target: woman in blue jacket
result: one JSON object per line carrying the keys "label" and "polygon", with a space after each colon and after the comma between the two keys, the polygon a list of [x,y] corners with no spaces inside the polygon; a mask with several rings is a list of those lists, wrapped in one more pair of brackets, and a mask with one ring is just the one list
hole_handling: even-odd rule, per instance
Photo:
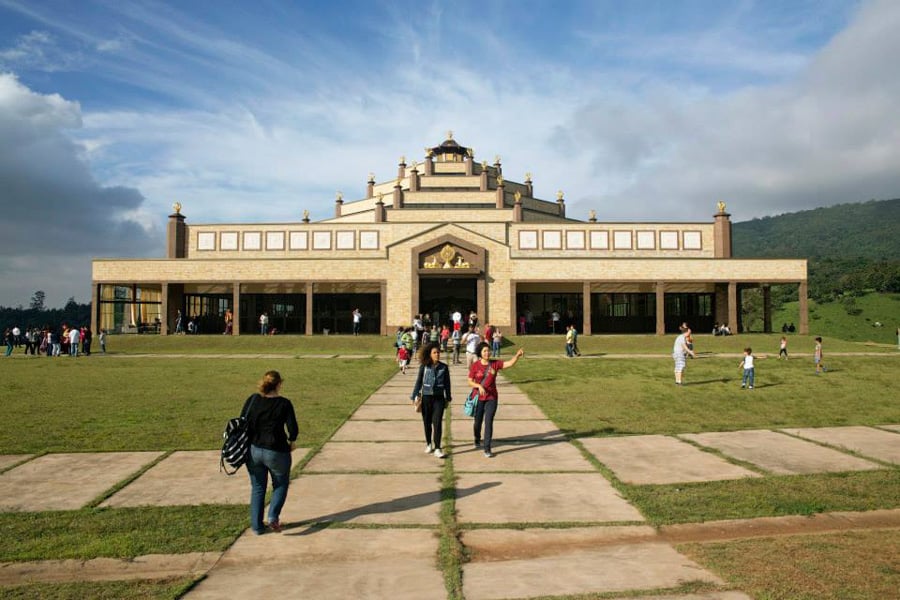
{"label": "woman in blue jacket", "polygon": [[424,426],[426,446],[425,453],[433,453],[435,457],[442,458],[446,456],[441,448],[443,415],[445,404],[451,402],[451,386],[449,369],[447,365],[440,361],[440,344],[435,342],[425,346],[420,355],[420,365],[411,398],[414,402],[417,395],[422,391],[422,417]]}

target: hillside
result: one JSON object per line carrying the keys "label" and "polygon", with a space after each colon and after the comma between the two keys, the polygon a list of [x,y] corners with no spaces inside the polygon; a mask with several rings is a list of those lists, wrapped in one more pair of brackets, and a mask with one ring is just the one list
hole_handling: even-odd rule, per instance
{"label": "hillside", "polygon": [[866,259],[870,261],[895,261],[900,259],[900,199],[834,205],[833,206],[734,223],[733,228],[733,248],[735,257],[762,257],[799,258],[844,260],[849,259]]}

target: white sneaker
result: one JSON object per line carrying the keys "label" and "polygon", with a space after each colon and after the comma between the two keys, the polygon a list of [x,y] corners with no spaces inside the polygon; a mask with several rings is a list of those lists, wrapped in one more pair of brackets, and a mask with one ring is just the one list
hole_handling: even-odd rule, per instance
{"label": "white sneaker", "polygon": [[445,458],[446,454],[439,448],[436,448],[433,453],[435,457],[440,458]]}
{"label": "white sneaker", "polygon": [[432,444],[427,444],[425,447],[425,453],[433,453],[431,452],[435,449],[434,448]]}

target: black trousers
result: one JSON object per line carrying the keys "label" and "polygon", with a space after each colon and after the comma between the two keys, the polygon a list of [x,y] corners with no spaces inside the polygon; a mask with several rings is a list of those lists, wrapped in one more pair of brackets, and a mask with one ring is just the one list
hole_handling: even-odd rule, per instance
{"label": "black trousers", "polygon": [[433,444],[435,448],[441,448],[443,418],[445,403],[443,396],[423,396],[422,407],[422,414],[425,436],[425,440],[427,444]]}

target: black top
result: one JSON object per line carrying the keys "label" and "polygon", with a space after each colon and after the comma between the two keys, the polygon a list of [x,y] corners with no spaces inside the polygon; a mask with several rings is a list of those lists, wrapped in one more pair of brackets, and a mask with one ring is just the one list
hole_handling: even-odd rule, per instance
{"label": "black top", "polygon": [[294,409],[291,401],[283,397],[268,397],[253,393],[245,402],[242,413],[246,416],[249,428],[251,444],[259,447],[281,452],[290,452],[289,442],[295,441],[299,432]]}

